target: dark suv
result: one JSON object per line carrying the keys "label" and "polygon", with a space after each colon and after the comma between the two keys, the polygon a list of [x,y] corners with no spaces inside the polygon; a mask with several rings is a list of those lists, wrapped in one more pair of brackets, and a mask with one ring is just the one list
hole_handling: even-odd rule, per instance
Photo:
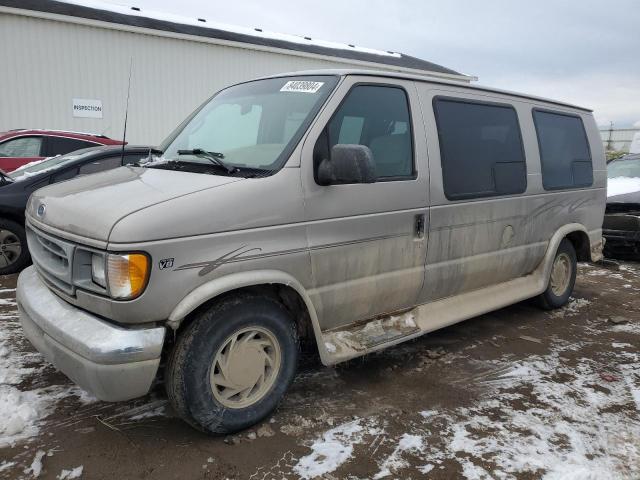
{"label": "dark suv", "polygon": [[10,174],[1,174],[0,183],[0,275],[18,272],[28,264],[30,260],[24,228],[25,210],[29,196],[36,190],[50,184],[70,179],[79,175],[84,175],[112,169],[124,165],[134,164],[148,156],[151,149],[146,147],[102,146],[79,150],[63,156],[57,156],[16,170]]}
{"label": "dark suv", "polygon": [[609,256],[632,257],[640,261],[640,154],[630,154],[610,162],[607,167],[608,172],[607,203],[603,227],[603,235],[606,239],[605,254]]}

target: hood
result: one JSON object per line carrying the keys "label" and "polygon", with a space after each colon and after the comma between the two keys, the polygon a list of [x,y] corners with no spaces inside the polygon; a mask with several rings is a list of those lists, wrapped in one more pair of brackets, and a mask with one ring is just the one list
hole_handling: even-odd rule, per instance
{"label": "hood", "polygon": [[640,194],[640,177],[617,177],[607,179],[607,193],[608,201],[617,198],[631,194]]}
{"label": "hood", "polygon": [[615,204],[619,203],[634,204],[640,204],[640,191],[636,192],[609,196],[607,198],[607,204]]}
{"label": "hood", "polygon": [[78,177],[37,190],[31,197],[27,206],[27,215],[44,224],[69,233],[101,241],[108,241],[111,230],[117,222],[128,215],[169,200],[243,180],[243,178],[219,176],[139,167],[122,167],[117,169],[91,175]]}
{"label": "hood", "polygon": [[607,190],[607,194],[606,213],[611,214],[621,213],[632,214],[637,214],[640,210],[640,178],[635,178],[621,177],[619,178],[612,178],[608,179]]}

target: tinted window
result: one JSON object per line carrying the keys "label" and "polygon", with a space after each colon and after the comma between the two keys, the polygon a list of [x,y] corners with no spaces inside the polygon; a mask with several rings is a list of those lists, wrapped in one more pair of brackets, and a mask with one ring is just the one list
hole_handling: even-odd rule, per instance
{"label": "tinted window", "polygon": [[454,99],[436,98],[434,105],[439,141],[445,195],[449,199],[460,199],[523,193],[526,189],[526,164],[517,114],[513,107],[506,105],[478,103]]}
{"label": "tinted window", "polygon": [[91,161],[81,165],[79,168],[79,174],[88,174],[95,173],[116,168],[122,165],[122,160],[120,155],[115,157],[111,157],[103,158]]}
{"label": "tinted window", "polygon": [[84,153],[78,152],[73,153],[62,156],[57,156],[42,160],[30,163],[11,172],[10,175],[15,181],[23,181],[28,179],[34,175],[49,171],[57,170],[64,167],[66,165],[79,159],[84,155],[88,155],[87,154],[85,149]]}
{"label": "tinted window", "polygon": [[575,116],[538,110],[534,110],[533,114],[537,134],[541,160],[543,185],[546,190],[555,189],[590,186],[593,182],[593,175],[590,150],[582,121],[579,117]]}
{"label": "tinted window", "polygon": [[0,145],[0,157],[40,157],[42,137],[31,136],[33,137],[21,137],[9,140],[1,144]]}
{"label": "tinted window", "polygon": [[[413,177],[413,154],[408,101],[405,91],[401,88],[381,86],[362,86],[354,87],[334,115],[328,126],[328,151],[323,154],[329,156],[330,149],[337,144],[358,144],[368,146],[371,150],[376,167],[377,177],[384,178]],[[325,135],[320,141],[327,141]]]}
{"label": "tinted window", "polygon": [[138,154],[125,154],[123,165],[127,165],[138,164],[139,162],[147,160],[149,156],[149,153],[140,153]]}
{"label": "tinted window", "polygon": [[640,158],[635,159],[627,159],[615,160],[608,164],[607,169],[608,178],[640,178]]}
{"label": "tinted window", "polygon": [[51,179],[51,183],[54,183],[70,179],[74,177],[78,174],[78,169],[74,167],[75,168],[70,168],[63,171],[57,174],[53,175]]}
{"label": "tinted window", "polygon": [[81,149],[96,146],[95,143],[70,138],[58,137],[47,137],[47,155],[51,156],[58,155],[62,155]]}

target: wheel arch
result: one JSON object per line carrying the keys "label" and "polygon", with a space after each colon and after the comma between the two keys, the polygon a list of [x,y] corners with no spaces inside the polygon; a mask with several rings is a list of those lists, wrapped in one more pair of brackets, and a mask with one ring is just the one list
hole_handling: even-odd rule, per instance
{"label": "wheel arch", "polygon": [[171,313],[167,321],[168,326],[177,332],[195,313],[226,296],[241,293],[251,292],[268,295],[277,298],[292,314],[302,338],[312,340],[319,349],[322,358],[323,354],[320,339],[321,333],[315,308],[305,289],[296,278],[285,272],[274,270],[264,270],[260,271],[241,272],[214,279],[194,289],[181,300]]}
{"label": "wheel arch", "polygon": [[[540,294],[547,288],[547,284],[555,256],[561,241],[566,238],[575,246],[572,239],[579,241],[583,241],[583,237],[587,236],[587,249],[589,245],[588,232],[584,225],[577,223],[572,223],[561,226],[550,238],[545,257],[539,268],[538,282],[539,280],[538,289]],[[575,249],[580,261],[580,256]],[[587,256],[587,261],[591,258]]]}
{"label": "wheel arch", "polygon": [[586,229],[572,231],[565,236],[572,244],[576,252],[577,257],[578,261],[591,261],[591,248],[589,235],[587,233]]}

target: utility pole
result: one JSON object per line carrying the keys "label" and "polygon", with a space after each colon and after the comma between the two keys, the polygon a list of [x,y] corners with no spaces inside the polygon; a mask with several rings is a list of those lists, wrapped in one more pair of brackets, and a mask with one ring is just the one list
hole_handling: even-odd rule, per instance
{"label": "utility pole", "polygon": [[607,151],[611,151],[612,149],[612,139],[613,127],[613,123],[611,120],[610,124],[609,135],[607,143],[607,147],[606,149]]}

